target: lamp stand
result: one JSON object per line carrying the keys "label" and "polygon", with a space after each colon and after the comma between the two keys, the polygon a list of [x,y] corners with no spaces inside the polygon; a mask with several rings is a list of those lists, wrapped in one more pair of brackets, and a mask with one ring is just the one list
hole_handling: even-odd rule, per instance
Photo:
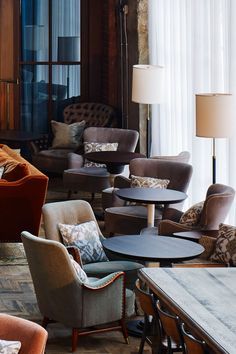
{"label": "lamp stand", "polygon": [[215,138],[213,138],[213,142],[212,147],[213,147],[212,151],[213,149],[212,158],[212,181],[214,185],[216,182],[216,160],[215,145]]}
{"label": "lamp stand", "polygon": [[151,143],[151,128],[150,111],[150,106],[151,105],[147,104],[147,114],[146,131],[146,135],[147,133],[146,140],[146,147],[147,155],[148,159],[150,157]]}

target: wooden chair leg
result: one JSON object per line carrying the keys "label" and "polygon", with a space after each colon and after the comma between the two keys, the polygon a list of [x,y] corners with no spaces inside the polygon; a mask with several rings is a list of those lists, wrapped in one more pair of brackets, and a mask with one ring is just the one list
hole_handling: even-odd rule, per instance
{"label": "wooden chair leg", "polygon": [[73,352],[77,349],[78,341],[78,329],[74,328],[72,330],[72,352]]}
{"label": "wooden chair leg", "polygon": [[127,330],[126,326],[125,319],[121,319],[120,322],[122,329],[123,336],[125,340],[126,344],[129,344],[129,339]]}

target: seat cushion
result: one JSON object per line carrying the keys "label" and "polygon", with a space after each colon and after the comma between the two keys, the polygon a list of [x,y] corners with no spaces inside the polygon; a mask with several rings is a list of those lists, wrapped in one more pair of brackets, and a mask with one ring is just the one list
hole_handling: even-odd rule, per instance
{"label": "seat cushion", "polygon": [[85,264],[83,267],[84,270],[89,277],[95,277],[102,278],[114,272],[120,271],[124,271],[126,275],[126,287],[132,289],[134,289],[135,282],[137,278],[137,271],[143,267],[143,265],[137,262],[121,260],[116,261],[100,262]]}

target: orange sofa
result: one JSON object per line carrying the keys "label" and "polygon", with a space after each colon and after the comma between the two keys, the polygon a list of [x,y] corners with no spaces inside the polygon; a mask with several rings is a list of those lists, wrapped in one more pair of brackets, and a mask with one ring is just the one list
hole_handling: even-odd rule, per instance
{"label": "orange sofa", "polygon": [[41,210],[45,200],[48,182],[48,177],[42,173],[23,158],[15,151],[5,145],[0,144],[0,226],[0,242],[21,242],[20,234],[24,230],[28,231],[38,236],[41,218]]}

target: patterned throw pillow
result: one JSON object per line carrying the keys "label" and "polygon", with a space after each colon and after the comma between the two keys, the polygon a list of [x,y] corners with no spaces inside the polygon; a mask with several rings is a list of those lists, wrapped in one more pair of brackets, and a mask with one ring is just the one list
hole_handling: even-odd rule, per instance
{"label": "patterned throw pillow", "polygon": [[70,124],[63,123],[52,120],[51,122],[52,130],[54,137],[52,144],[52,148],[55,149],[61,149],[59,148],[68,149],[75,149],[82,144],[82,137],[86,122],[83,119],[83,121]]}
{"label": "patterned throw pillow", "polygon": [[184,212],[179,221],[180,224],[183,224],[189,226],[197,226],[200,220],[201,214],[203,208],[204,202],[199,202],[191,207],[185,212]]}
{"label": "patterned throw pillow", "polygon": [[[84,153],[96,152],[101,151],[117,151],[118,145],[118,143],[107,143],[89,142],[84,142]],[[106,165],[104,164],[97,163],[86,160],[85,161],[84,166],[87,167],[106,167]]]}
{"label": "patterned throw pillow", "polygon": [[86,274],[80,265],[73,259],[72,255],[70,255],[70,257],[72,265],[76,272],[79,280],[81,284],[86,283],[88,280],[88,278]]}
{"label": "patterned throw pillow", "polygon": [[96,224],[94,221],[87,222],[75,225],[71,225],[59,223],[58,226],[63,239],[64,244],[67,246],[75,246],[79,249],[83,264],[102,261],[109,261],[105,254],[100,240],[99,235]]}
{"label": "patterned throw pillow", "polygon": [[219,227],[218,236],[216,240],[215,250],[210,258],[210,260],[228,264],[229,263],[235,266],[236,266],[236,227],[220,223]]}
{"label": "patterned throw pillow", "polygon": [[17,341],[12,341],[0,340],[0,353],[3,354],[18,354],[21,347],[21,342]]}
{"label": "patterned throw pillow", "polygon": [[167,188],[168,185],[170,181],[167,179],[161,179],[150,177],[143,177],[139,176],[131,175],[131,187],[135,187],[133,188],[139,187],[143,187],[148,188],[146,187],[153,188],[163,188],[161,189]]}

